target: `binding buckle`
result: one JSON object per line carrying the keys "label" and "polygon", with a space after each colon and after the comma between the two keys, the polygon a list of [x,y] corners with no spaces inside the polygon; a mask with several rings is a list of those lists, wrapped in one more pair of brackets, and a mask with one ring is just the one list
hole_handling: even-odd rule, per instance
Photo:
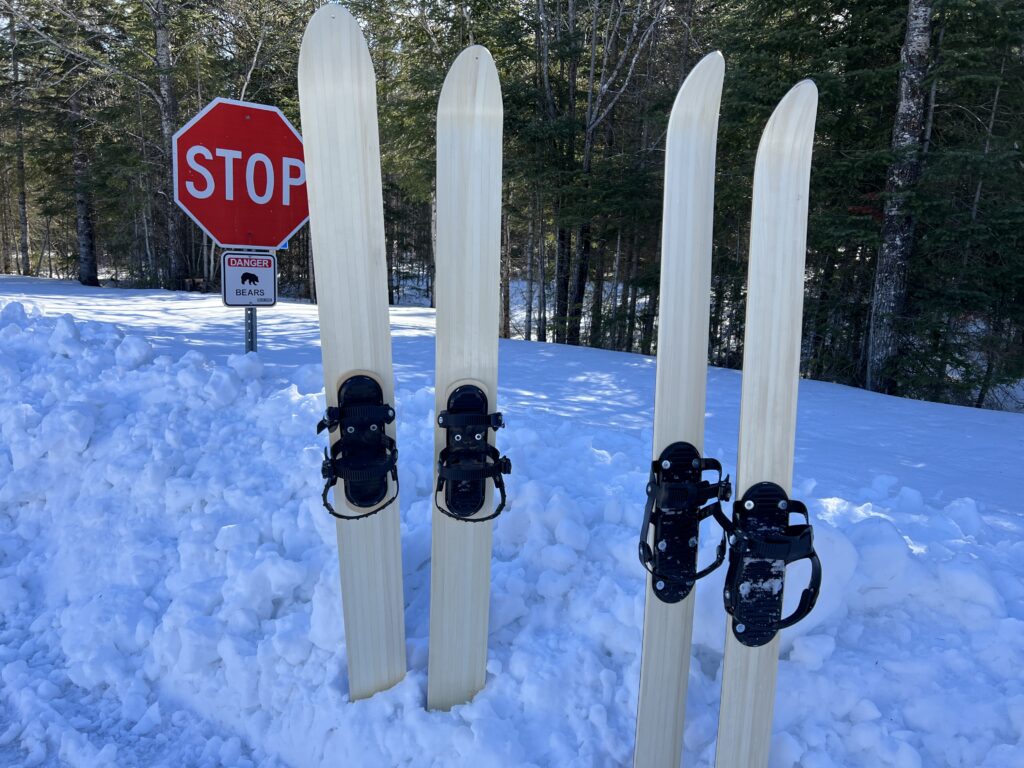
{"label": "binding buckle", "polygon": [[[723,471],[719,460],[702,458],[694,446],[685,442],[676,442],[665,448],[657,460],[653,461],[647,491],[647,499],[639,545],[639,558],[642,565],[651,575],[654,594],[665,603],[677,603],[689,594],[697,580],[709,574],[723,563],[726,550],[726,535],[723,531],[714,562],[698,571],[697,560],[700,523],[709,517],[720,515],[721,502],[728,500],[731,494],[730,477],[722,478]],[[703,479],[703,472],[717,472],[717,479],[713,481]]]}

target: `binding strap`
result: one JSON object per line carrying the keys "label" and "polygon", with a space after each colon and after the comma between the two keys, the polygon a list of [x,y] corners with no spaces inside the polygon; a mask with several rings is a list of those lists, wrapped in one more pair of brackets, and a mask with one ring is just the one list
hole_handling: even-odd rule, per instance
{"label": "binding strap", "polygon": [[[666,603],[676,603],[688,595],[696,582],[719,567],[725,559],[726,537],[724,530],[718,546],[715,561],[698,571],[697,562],[700,523],[710,517],[720,514],[722,502],[732,495],[729,477],[722,478],[723,470],[719,460],[701,457],[695,446],[683,441],[669,444],[652,464],[647,490],[647,499],[638,550],[640,562],[652,577],[652,587],[656,597]],[[703,479],[703,472],[717,472],[717,479],[711,481]]]}
{"label": "binding strap", "polygon": [[[483,522],[495,519],[505,508],[507,499],[503,475],[511,473],[511,461],[501,455],[496,447],[488,443],[488,430],[496,430],[506,426],[501,412],[489,412],[486,394],[480,387],[468,384],[457,387],[448,398],[447,409],[437,415],[437,425],[446,431],[445,444],[438,457],[435,503],[438,510],[450,518],[465,522]],[[482,517],[476,517],[486,500],[486,483],[492,481],[501,498],[494,512]]]}
{"label": "binding strap", "polygon": [[[383,402],[381,386],[369,376],[356,375],[343,382],[338,391],[338,406],[329,407],[317,427],[317,433],[337,430],[339,438],[325,450],[321,473],[325,483],[322,494],[323,505],[332,516],[344,520],[355,520],[371,516],[390,506],[397,499],[399,488],[397,466],[398,452],[395,440],[386,433],[386,426],[394,422],[395,412],[392,406]],[[352,506],[367,509],[364,513],[353,515],[338,512],[329,501],[328,494],[340,479],[343,483],[346,501]],[[394,484],[394,492],[386,501],[389,477]]]}
{"label": "binding strap", "polygon": [[[814,548],[813,531],[806,506],[798,500],[791,500],[780,486],[769,482],[754,484],[734,505],[733,520],[729,520],[720,511],[715,516],[729,534],[730,548],[729,563],[724,590],[725,609],[733,618],[732,627],[735,638],[744,645],[755,647],[768,643],[779,630],[794,625],[808,615],[814,607],[820,591],[822,572],[820,560]],[[802,592],[797,608],[787,617],[781,616],[785,566],[803,560],[809,560],[811,569],[809,584]],[[804,523],[790,524],[789,516],[794,513],[803,516]]]}

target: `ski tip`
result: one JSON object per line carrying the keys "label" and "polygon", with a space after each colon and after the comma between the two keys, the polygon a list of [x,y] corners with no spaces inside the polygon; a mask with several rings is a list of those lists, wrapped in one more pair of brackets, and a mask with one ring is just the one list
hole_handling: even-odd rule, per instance
{"label": "ski tip", "polygon": [[462,51],[450,67],[441,90],[439,105],[439,111],[450,111],[478,110],[480,107],[501,110],[501,99],[500,84],[495,63],[488,49],[480,45],[472,45]]}
{"label": "ski tip", "polygon": [[451,68],[453,70],[457,67],[471,66],[479,62],[479,66],[486,66],[495,67],[493,58],[489,50],[485,47],[481,45],[471,45],[463,50],[457,57]]}
{"label": "ski tip", "polygon": [[818,93],[815,83],[808,78],[799,82],[790,89],[776,107],[767,124],[762,135],[759,151],[771,147],[792,147],[798,143],[806,143],[808,150],[812,142],[817,109]]}
{"label": "ski tip", "polygon": [[781,100],[778,108],[790,103],[805,102],[805,106],[809,106],[816,110],[818,95],[818,91],[815,83],[811,78],[806,78],[793,86]]}
{"label": "ski tip", "polygon": [[[670,118],[670,131],[683,114],[705,117],[718,114],[725,69],[725,62],[722,53],[716,50],[706,55],[693,67],[680,88],[674,101]],[[717,122],[712,124],[713,129]]]}
{"label": "ski tip", "polygon": [[360,58],[369,63],[369,51],[359,23],[344,6],[334,3],[328,3],[320,7],[312,16],[307,24],[300,47],[299,68],[300,74],[312,66],[314,57],[322,60],[323,65],[328,66],[338,54],[342,52],[355,50]]}

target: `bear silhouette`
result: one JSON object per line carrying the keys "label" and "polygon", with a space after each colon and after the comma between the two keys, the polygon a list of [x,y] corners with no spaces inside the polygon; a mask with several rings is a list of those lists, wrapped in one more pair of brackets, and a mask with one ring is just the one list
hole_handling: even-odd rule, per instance
{"label": "bear silhouette", "polygon": [[258,276],[252,273],[248,272],[243,272],[241,276],[241,280],[242,284],[259,285],[259,280]]}

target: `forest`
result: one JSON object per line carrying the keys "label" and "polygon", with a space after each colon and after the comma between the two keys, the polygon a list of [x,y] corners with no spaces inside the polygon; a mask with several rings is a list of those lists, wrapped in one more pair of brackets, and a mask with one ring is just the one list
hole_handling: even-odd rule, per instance
{"label": "forest", "polygon": [[[721,49],[727,66],[718,144],[709,359],[713,365],[740,368],[752,172],[759,135],[773,107],[792,84],[809,76],[820,92],[811,185],[801,374],[886,393],[977,407],[1021,409],[1024,356],[1024,5],[1017,0],[551,0],[493,2],[355,1],[345,3],[364,26],[377,74],[390,300],[432,303],[434,142],[436,102],[447,68],[465,45],[485,44],[495,57],[501,77],[505,114],[502,240],[502,335],[656,355],[664,137],[671,105],[680,83],[703,54]],[[217,248],[172,202],[170,152],[173,133],[216,96],[275,105],[300,129],[296,75],[301,34],[318,0],[0,0],[0,272],[81,280],[82,284],[219,291]],[[281,293],[316,301],[308,230],[303,228],[279,254]]]}

